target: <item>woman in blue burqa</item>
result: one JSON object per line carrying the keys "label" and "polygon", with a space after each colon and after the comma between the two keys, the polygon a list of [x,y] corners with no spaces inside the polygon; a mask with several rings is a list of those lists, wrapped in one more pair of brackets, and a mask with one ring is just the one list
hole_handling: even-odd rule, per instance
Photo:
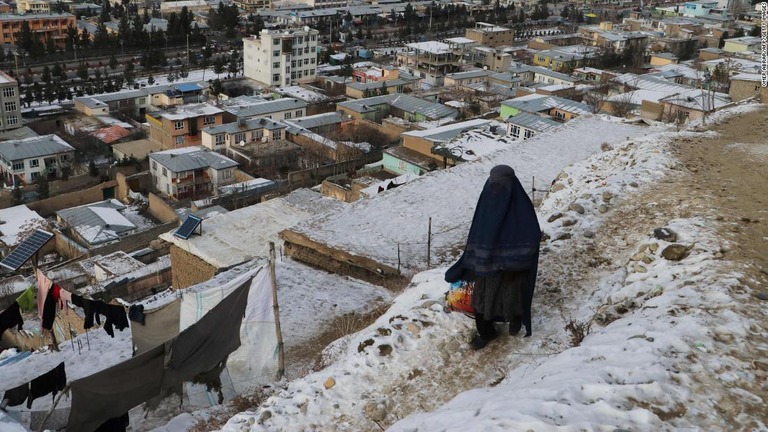
{"label": "woman in blue burqa", "polygon": [[497,336],[494,321],[510,322],[509,333],[515,336],[525,324],[527,337],[531,335],[531,306],[536,279],[541,232],[533,204],[510,166],[498,165],[492,169],[479,198],[467,239],[465,250],[460,258],[445,274],[445,281],[452,282],[463,280],[475,282],[471,303],[475,311],[476,326],[478,334],[472,341],[472,349],[481,349]]}

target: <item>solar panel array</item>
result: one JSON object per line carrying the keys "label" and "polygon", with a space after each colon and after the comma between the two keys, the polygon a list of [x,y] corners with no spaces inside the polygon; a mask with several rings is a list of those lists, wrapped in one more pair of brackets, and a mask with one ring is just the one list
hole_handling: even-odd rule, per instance
{"label": "solar panel array", "polygon": [[174,234],[175,236],[186,240],[191,236],[195,229],[199,226],[203,219],[193,215],[189,215],[182,225],[177,230]]}
{"label": "solar panel array", "polygon": [[0,266],[2,266],[13,271],[17,270],[36,253],[55,235],[53,233],[37,229],[31,236],[26,239],[18,246],[6,257],[0,262]]}

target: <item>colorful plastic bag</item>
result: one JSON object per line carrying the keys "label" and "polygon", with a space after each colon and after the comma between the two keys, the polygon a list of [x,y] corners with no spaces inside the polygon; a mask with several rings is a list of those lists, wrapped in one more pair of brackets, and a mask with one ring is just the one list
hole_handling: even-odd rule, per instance
{"label": "colorful plastic bag", "polygon": [[446,297],[446,302],[449,310],[454,311],[461,312],[470,317],[474,317],[475,311],[471,304],[472,295],[474,288],[474,282],[461,280],[452,283]]}

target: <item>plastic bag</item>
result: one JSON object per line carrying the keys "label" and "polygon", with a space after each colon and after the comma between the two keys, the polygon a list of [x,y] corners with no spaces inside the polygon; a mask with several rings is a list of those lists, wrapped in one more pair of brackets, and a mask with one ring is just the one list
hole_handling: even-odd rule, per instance
{"label": "plastic bag", "polygon": [[474,288],[474,282],[461,280],[452,283],[446,297],[446,302],[449,310],[454,311],[461,312],[470,317],[474,317],[475,311],[471,304],[472,295]]}

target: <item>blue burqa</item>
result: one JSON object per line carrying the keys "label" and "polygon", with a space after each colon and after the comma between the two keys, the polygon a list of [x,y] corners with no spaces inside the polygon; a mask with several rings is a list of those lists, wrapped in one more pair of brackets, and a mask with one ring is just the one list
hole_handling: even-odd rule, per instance
{"label": "blue burqa", "polygon": [[526,272],[525,283],[522,292],[523,323],[530,329],[531,305],[536,279],[541,231],[533,204],[516,176],[514,170],[506,165],[498,165],[492,169],[490,175],[480,195],[469,232],[465,249],[461,257],[445,274],[445,281],[469,280],[495,275],[500,272]]}

